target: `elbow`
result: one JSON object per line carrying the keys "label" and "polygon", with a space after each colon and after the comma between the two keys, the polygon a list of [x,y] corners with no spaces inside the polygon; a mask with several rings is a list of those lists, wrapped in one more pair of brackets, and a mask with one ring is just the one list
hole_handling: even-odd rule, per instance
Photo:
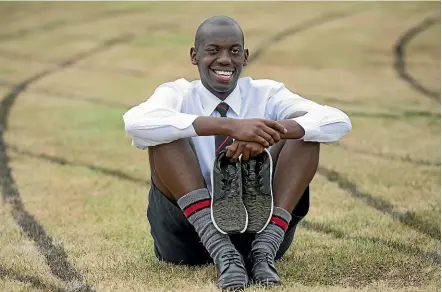
{"label": "elbow", "polygon": [[344,113],[342,114],[344,114],[344,118],[343,120],[345,125],[344,128],[344,132],[345,132],[344,136],[351,132],[352,130],[352,123],[348,115]]}
{"label": "elbow", "polygon": [[342,115],[340,124],[339,129],[339,133],[337,133],[336,139],[334,139],[331,143],[339,141],[352,131],[352,124],[350,119],[348,115],[343,112],[341,112]]}
{"label": "elbow", "polygon": [[126,121],[126,119],[124,123],[125,125],[125,131],[128,135],[132,137],[136,137],[136,128],[133,123],[130,123],[130,121]]}

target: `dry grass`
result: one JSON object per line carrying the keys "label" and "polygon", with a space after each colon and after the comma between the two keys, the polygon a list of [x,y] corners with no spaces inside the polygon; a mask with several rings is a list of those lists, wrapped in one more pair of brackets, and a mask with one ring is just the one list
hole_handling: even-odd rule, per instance
{"label": "dry grass", "polygon": [[[0,291],[22,291],[75,290],[83,280],[95,291],[216,291],[213,266],[198,268],[177,267],[158,262],[153,255],[152,242],[145,214],[149,176],[147,153],[132,148],[122,126],[122,115],[127,108],[140,102],[160,83],[182,77],[189,79],[198,78],[196,68],[190,65],[188,53],[196,27],[204,18],[216,14],[228,14],[239,20],[245,31],[247,44],[253,53],[265,40],[282,30],[331,12],[351,12],[347,16],[335,19],[286,37],[265,50],[259,59],[251,63],[245,73],[256,78],[270,78],[285,82],[289,88],[316,101],[341,108],[352,116],[353,132],[339,143],[322,147],[321,168],[313,182],[310,213],[297,231],[296,238],[285,259],[277,265],[285,285],[273,291],[439,291],[440,282],[440,101],[427,97],[399,78],[394,68],[393,46],[403,33],[429,16],[438,15],[440,2],[367,3],[238,2],[228,3],[0,3],[0,96],[5,97],[15,84],[110,39],[123,36],[124,40],[64,68],[60,68],[31,84],[18,95],[9,113],[7,131],[3,133],[10,168],[23,205],[6,198],[0,205]],[[440,22],[419,34],[405,46],[406,67],[417,81],[434,91],[440,91]],[[43,229],[20,227],[20,215],[31,214]],[[13,193],[5,177],[0,181],[4,198]],[[52,239],[52,245],[42,247],[32,234],[40,238]],[[265,291],[253,286],[247,291]]]}

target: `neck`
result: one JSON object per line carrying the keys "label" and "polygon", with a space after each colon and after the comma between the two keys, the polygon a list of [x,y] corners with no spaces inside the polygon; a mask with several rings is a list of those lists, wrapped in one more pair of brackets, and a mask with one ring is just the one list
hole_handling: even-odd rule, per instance
{"label": "neck", "polygon": [[232,89],[228,91],[224,92],[220,92],[216,91],[209,86],[202,82],[203,86],[211,93],[215,96],[222,101],[223,101],[233,92],[235,88]]}

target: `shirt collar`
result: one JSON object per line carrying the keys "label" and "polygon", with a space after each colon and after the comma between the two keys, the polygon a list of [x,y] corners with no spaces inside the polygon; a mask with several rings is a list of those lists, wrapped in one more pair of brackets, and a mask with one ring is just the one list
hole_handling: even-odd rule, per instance
{"label": "shirt collar", "polygon": [[[197,87],[197,91],[200,98],[201,103],[206,114],[209,116],[212,114],[216,107],[216,106],[222,101],[218,98],[205,88],[205,87],[200,81]],[[240,91],[238,83],[234,91],[223,101],[228,104],[231,109],[238,115],[240,114],[241,106],[241,98]]]}

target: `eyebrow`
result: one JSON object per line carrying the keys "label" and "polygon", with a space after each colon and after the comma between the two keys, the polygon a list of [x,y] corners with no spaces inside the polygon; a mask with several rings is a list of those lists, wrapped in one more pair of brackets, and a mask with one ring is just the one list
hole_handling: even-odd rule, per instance
{"label": "eyebrow", "polygon": [[[218,44],[209,43],[207,44],[203,47],[208,47],[212,46],[216,47],[220,47],[220,45]],[[234,43],[236,44],[231,45],[231,47],[235,47],[239,46],[237,47],[242,47],[243,45],[239,43]]]}

